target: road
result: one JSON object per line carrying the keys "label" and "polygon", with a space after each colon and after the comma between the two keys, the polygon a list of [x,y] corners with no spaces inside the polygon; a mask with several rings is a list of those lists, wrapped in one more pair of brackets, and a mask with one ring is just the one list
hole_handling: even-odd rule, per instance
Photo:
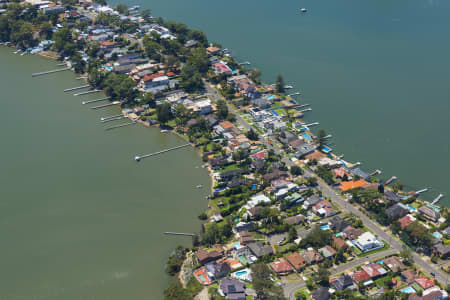
{"label": "road", "polygon": [[[336,275],[350,269],[357,267],[357,266],[365,263],[365,262],[374,260],[393,254],[397,253],[397,250],[393,249],[387,249],[387,250],[379,252],[363,257],[353,260],[349,262],[330,269],[329,270],[332,276]],[[284,286],[283,286],[285,297],[289,299],[295,300],[295,292],[300,289],[306,286],[305,281],[301,280],[291,282],[286,282]]]}
{"label": "road", "polygon": [[[320,178],[312,172],[308,170],[305,170],[305,175],[316,177],[318,180],[318,189],[322,192],[324,196],[328,197],[333,201],[341,206],[345,210],[359,217],[365,226],[376,235],[390,245],[390,250],[394,250],[400,252],[403,247],[401,242],[390,234],[384,231],[380,224],[373,221],[356,207],[346,201],[343,197],[338,194]],[[450,284],[449,276],[442,270],[437,267],[431,262],[426,261],[415,252],[411,252],[414,262],[427,273],[434,273],[436,279],[445,285]],[[228,104],[229,110],[235,114],[237,122],[248,131],[251,127],[239,114],[240,113]],[[273,149],[276,154],[283,154],[283,150],[275,146],[274,143],[268,143],[265,137],[260,137],[260,141],[269,149]],[[219,93],[214,93],[214,89],[207,83],[205,85],[207,90],[213,97],[215,101],[220,99],[224,100]],[[296,164],[288,158],[284,156],[282,160],[290,167]],[[376,254],[383,254],[384,252],[379,252]],[[367,256],[365,259],[369,258],[371,256]]]}

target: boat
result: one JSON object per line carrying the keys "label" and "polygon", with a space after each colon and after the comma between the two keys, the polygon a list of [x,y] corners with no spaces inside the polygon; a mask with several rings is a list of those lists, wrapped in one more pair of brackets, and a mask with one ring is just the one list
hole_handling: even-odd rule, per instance
{"label": "boat", "polygon": [[137,156],[136,155],[135,159],[138,163],[141,159],[141,157]]}
{"label": "boat", "polygon": [[307,9],[306,8],[302,8],[300,9],[302,13],[308,12],[307,11]]}
{"label": "boat", "polygon": [[169,131],[165,129],[164,129],[159,132],[163,133],[167,133]]}
{"label": "boat", "polygon": [[294,87],[291,85],[285,85],[284,88],[287,89],[291,89]]}
{"label": "boat", "polygon": [[196,188],[198,188],[198,189],[203,187],[201,186],[203,185],[197,185]]}

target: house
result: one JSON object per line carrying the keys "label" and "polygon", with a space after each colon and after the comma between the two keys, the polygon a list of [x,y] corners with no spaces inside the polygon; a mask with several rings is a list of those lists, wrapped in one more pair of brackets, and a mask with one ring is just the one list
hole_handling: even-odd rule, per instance
{"label": "house", "polygon": [[406,269],[406,266],[402,263],[398,257],[394,256],[383,259],[383,263],[393,272],[398,272],[402,271]]}
{"label": "house", "polygon": [[347,243],[346,245],[345,241],[338,237],[333,236],[333,246],[338,250],[343,249],[341,248],[345,248],[347,247]]}
{"label": "house", "polygon": [[263,161],[267,158],[266,157],[265,151],[261,151],[257,152],[251,155],[251,156],[253,160],[258,160]]}
{"label": "house", "polygon": [[187,48],[191,48],[195,47],[198,43],[196,40],[189,40],[183,45]]}
{"label": "house", "polygon": [[246,299],[245,290],[245,284],[239,281],[231,279],[225,278],[223,278],[219,286],[219,294],[223,295],[224,296],[228,299],[239,300],[244,300]]}
{"label": "house", "polygon": [[334,216],[329,222],[330,228],[338,232],[342,232],[345,228],[351,225],[348,221],[344,220],[338,216]]}
{"label": "house", "polygon": [[361,179],[360,179],[356,181],[353,180],[349,181],[345,181],[340,184],[339,188],[340,190],[345,192],[353,189],[360,188],[368,184],[367,183],[365,180]]}
{"label": "house", "polygon": [[439,220],[440,216],[440,213],[433,209],[425,205],[418,209],[419,213],[425,217],[426,218],[435,223]]}
{"label": "house", "polygon": [[303,258],[298,252],[295,252],[290,255],[286,257],[287,260],[290,264],[297,272],[301,272],[306,266],[305,260]]}
{"label": "house", "polygon": [[217,280],[226,276],[231,270],[231,268],[229,264],[225,262],[222,262],[218,263],[210,263],[205,265],[207,272],[208,277],[213,281]]}
{"label": "house", "polygon": [[444,295],[440,290],[430,291],[432,292],[425,294],[425,293],[421,296],[419,296],[415,294],[410,294],[408,298],[408,300],[443,300],[448,299],[448,296]]}
{"label": "house", "polygon": [[390,220],[396,220],[402,217],[403,217],[409,213],[409,209],[403,204],[401,203],[397,203],[387,209],[386,210],[385,212],[387,216]]}
{"label": "house", "polygon": [[293,272],[294,271],[292,267],[288,262],[287,260],[283,258],[279,258],[277,261],[273,262],[270,263],[270,266],[273,271],[278,275],[286,275]]}
{"label": "house", "polygon": [[445,259],[450,256],[450,244],[448,244],[444,245],[443,243],[439,243],[435,245],[434,245],[432,250],[435,255],[441,258]]}
{"label": "house", "polygon": [[255,241],[254,237],[248,232],[246,231],[242,231],[244,232],[239,232],[239,243],[242,245],[246,245]]}
{"label": "house", "polygon": [[305,250],[302,254],[303,259],[308,263],[306,264],[313,264],[319,262],[323,260],[323,257],[316,251],[312,249]]}
{"label": "house", "polygon": [[208,100],[204,100],[200,101],[194,103],[195,107],[194,112],[195,112],[201,115],[206,115],[211,113],[212,111],[212,109],[211,100],[207,99]]}
{"label": "house", "polygon": [[224,122],[219,123],[219,125],[215,126],[215,129],[218,134],[223,134],[223,133],[232,131],[233,127],[233,125],[232,123],[228,121],[224,121]]}
{"label": "house", "polygon": [[287,145],[291,142],[298,139],[298,136],[288,131],[283,131],[278,137],[278,138],[282,144]]}
{"label": "house", "polygon": [[411,269],[401,272],[401,276],[402,280],[403,280],[408,284],[410,284],[414,282],[417,276],[417,274],[415,270],[414,269]]}
{"label": "house", "polygon": [[104,51],[110,51],[115,47],[116,43],[117,42],[111,41],[104,41],[99,45],[101,45],[101,49]]}
{"label": "house", "polygon": [[238,232],[247,231],[251,230],[255,227],[255,223],[253,222],[240,222],[235,225],[235,231]]}
{"label": "house", "polygon": [[272,190],[276,192],[277,191],[283,188],[287,187],[287,185],[289,182],[281,178],[277,179],[276,179],[271,182],[271,186]]}
{"label": "house", "polygon": [[305,143],[303,140],[299,139],[296,139],[290,142],[289,143],[289,147],[290,145],[291,149],[296,150],[300,147],[306,144]]}
{"label": "house", "polygon": [[364,171],[358,167],[357,168],[349,169],[349,172],[354,176],[358,176],[358,177],[363,179],[367,181],[371,178],[370,174],[365,171]]}
{"label": "house", "polygon": [[363,252],[367,252],[384,247],[384,243],[383,242],[378,240],[373,234],[369,232],[366,232],[361,235],[355,240],[354,239],[353,244],[357,247]]}
{"label": "house", "polygon": [[262,206],[257,206],[250,208],[247,212],[248,218],[249,216],[252,220],[253,219],[261,215],[262,212],[264,207]]}
{"label": "house", "polygon": [[345,179],[343,178],[351,179],[351,174],[344,169],[342,168],[335,168],[337,169],[333,169],[333,173],[336,178],[338,178]]}
{"label": "house", "polygon": [[252,243],[249,243],[247,246],[250,251],[258,258],[259,258],[265,255],[269,255],[273,254],[273,250],[271,246],[269,245],[264,245],[260,242],[256,242]]}
{"label": "house", "polygon": [[299,193],[296,192],[292,194],[286,197],[285,196],[285,201],[286,201],[288,206],[290,207],[295,205],[299,205],[301,203],[305,200]]}
{"label": "house", "polygon": [[354,287],[354,283],[352,279],[348,274],[346,274],[339,276],[337,279],[332,282],[332,286],[338,291],[343,291],[344,289]]}
{"label": "house", "polygon": [[159,73],[154,74],[149,76],[145,76],[140,82],[140,85],[145,91],[150,92],[156,93],[168,88],[169,86],[169,79],[167,76],[160,73]]}
{"label": "house", "polygon": [[215,212],[212,216],[211,218],[214,222],[218,223],[216,222],[219,222],[223,220],[223,218],[219,212]]}
{"label": "house", "polygon": [[232,71],[225,63],[221,62],[216,62],[218,63],[214,63],[213,66],[214,72],[217,74],[227,74],[231,75],[232,73]]}
{"label": "house", "polygon": [[316,195],[313,195],[309,197],[304,201],[303,206],[306,209],[308,209],[314,205],[315,205],[323,200],[322,198]]}
{"label": "house", "polygon": [[330,202],[326,200],[323,200],[318,203],[312,206],[312,212],[318,216],[323,218],[328,217],[329,217],[335,214],[335,211],[331,208],[331,204]]}
{"label": "house", "polygon": [[320,286],[312,293],[312,299],[319,300],[328,300],[330,297],[330,295],[328,287]]}
{"label": "house", "polygon": [[323,257],[329,259],[327,258],[332,258],[336,253],[336,252],[331,246],[327,245],[318,250],[322,255]]}
{"label": "house", "polygon": [[209,162],[211,169],[216,170],[220,169],[223,166],[227,164],[228,164],[228,160],[224,157],[219,157],[217,158],[213,158],[209,160]]}
{"label": "house", "polygon": [[284,178],[288,177],[288,173],[283,171],[281,171],[277,169],[273,170],[272,171],[272,172],[264,175],[263,178],[265,181],[270,182],[273,180],[280,178]]}
{"label": "house", "polygon": [[211,47],[206,48],[207,53],[211,54],[212,55],[216,55],[220,53],[220,48],[211,46]]}
{"label": "house", "polygon": [[387,273],[387,271],[383,268],[381,264],[377,263],[368,263],[370,264],[365,264],[361,266],[361,269],[365,271],[370,277],[371,279],[386,275]]}
{"label": "house", "polygon": [[251,208],[256,206],[259,204],[270,204],[272,200],[263,194],[259,194],[251,197],[249,201],[247,202],[247,206]]}
{"label": "house", "polygon": [[415,220],[415,218],[411,215],[407,215],[397,220],[400,224],[401,228],[403,229],[408,226],[412,224]]}
{"label": "house", "polygon": [[353,240],[357,238],[362,235],[363,232],[361,230],[357,229],[350,225],[345,228],[343,232],[347,239]]}
{"label": "house", "polygon": [[316,146],[309,144],[304,144],[297,148],[296,149],[295,156],[297,159],[301,159],[307,155],[312,153],[315,151],[316,147]]}
{"label": "house", "polygon": [[251,168],[254,170],[259,171],[263,169],[265,165],[265,162],[260,160],[252,160],[251,164]]}
{"label": "house", "polygon": [[447,235],[450,235],[450,226],[449,226],[443,230],[443,233]]}
{"label": "house", "polygon": [[298,214],[299,215],[289,217],[285,219],[284,218],[284,222],[288,224],[293,226],[305,222],[306,219],[304,215]]}
{"label": "house", "polygon": [[354,280],[358,282],[365,282],[371,279],[370,275],[367,272],[363,270],[358,270],[360,271],[355,271],[353,274],[353,280]]}
{"label": "house", "polygon": [[414,281],[418,284],[419,284],[420,287],[425,290],[434,286],[435,285],[434,280],[428,278],[424,276],[419,276],[421,277],[416,277]]}
{"label": "house", "polygon": [[229,181],[235,177],[240,175],[244,172],[241,170],[232,170],[224,172],[218,174],[219,180],[220,181]]}
{"label": "house", "polygon": [[113,70],[114,70],[115,73],[122,74],[127,74],[131,72],[136,66],[135,64],[130,64],[128,65],[124,65],[114,66]]}
{"label": "house", "polygon": [[216,260],[220,258],[222,258],[222,254],[217,251],[218,250],[208,251],[203,249],[199,249],[195,254],[197,259],[201,265],[204,265],[208,263]]}
{"label": "house", "polygon": [[389,202],[393,204],[400,202],[402,200],[402,196],[401,196],[396,193],[389,190],[385,190],[384,193],[384,199]]}

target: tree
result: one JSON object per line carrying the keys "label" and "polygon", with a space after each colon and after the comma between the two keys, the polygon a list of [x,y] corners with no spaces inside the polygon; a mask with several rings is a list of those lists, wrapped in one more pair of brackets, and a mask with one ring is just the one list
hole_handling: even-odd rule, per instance
{"label": "tree", "polygon": [[119,13],[124,15],[128,14],[128,6],[124,4],[118,4],[116,8],[116,9]]}
{"label": "tree", "polygon": [[257,141],[259,138],[258,134],[253,128],[249,128],[251,129],[246,133],[247,138],[251,139],[249,140]]}
{"label": "tree", "polygon": [[407,265],[412,265],[414,262],[413,257],[411,253],[408,249],[409,248],[404,247],[400,252],[400,258],[401,256],[404,260],[404,263]]}
{"label": "tree", "polygon": [[319,149],[322,149],[325,144],[326,140],[326,134],[325,130],[321,129],[320,129],[317,134],[317,141],[319,145]]}
{"label": "tree", "polygon": [[396,192],[403,190],[404,185],[403,185],[402,181],[399,180],[395,182],[392,186],[392,187],[395,193]]}
{"label": "tree", "polygon": [[219,119],[224,120],[227,118],[229,111],[228,113],[228,108],[226,102],[223,100],[218,100],[216,104],[217,111],[216,114]]}
{"label": "tree", "polygon": [[257,295],[257,299],[272,300],[279,300],[284,299],[282,288],[274,285],[273,281],[271,279],[272,273],[266,264],[262,263],[256,263],[251,266],[252,275],[253,281],[252,280],[253,286]]}
{"label": "tree", "polygon": [[141,11],[141,14],[142,18],[146,19],[150,18],[151,14],[151,9],[145,9]]}
{"label": "tree", "polygon": [[168,103],[164,103],[158,106],[157,107],[157,116],[158,122],[162,125],[166,124],[170,119],[171,117],[170,104]]}
{"label": "tree", "polygon": [[285,85],[284,80],[282,76],[283,75],[278,75],[276,79],[276,92],[280,94],[284,93],[285,91]]}
{"label": "tree", "polygon": [[156,105],[155,97],[153,93],[149,92],[145,93],[144,93],[142,97],[142,104],[146,105],[145,104],[150,106],[151,107],[155,107]]}
{"label": "tree", "polygon": [[293,165],[290,169],[291,174],[295,176],[299,176],[303,174],[303,172],[301,168],[302,167],[296,166],[298,165]]}
{"label": "tree", "polygon": [[181,266],[184,260],[186,252],[186,249],[182,246],[178,246],[170,256],[169,255],[167,266],[166,268],[167,272],[170,276],[174,276],[175,275],[181,270]]}
{"label": "tree", "polygon": [[396,221],[393,221],[391,224],[391,231],[395,234],[399,233],[401,230],[401,226],[400,222]]}
{"label": "tree", "polygon": [[203,83],[201,75],[197,69],[195,68],[193,64],[187,63],[183,68],[181,72],[181,86],[188,92],[192,92],[201,91],[203,88]]}
{"label": "tree", "polygon": [[328,286],[329,282],[330,273],[328,269],[321,265],[320,267],[319,265],[319,269],[315,277],[315,281],[319,284],[321,285]]}
{"label": "tree", "polygon": [[288,240],[289,242],[293,242],[294,240],[298,238],[297,232],[294,226],[290,226],[292,227],[289,227],[288,236]]}
{"label": "tree", "polygon": [[316,186],[317,184],[317,178],[315,177],[308,177],[307,180],[306,184],[311,187]]}
{"label": "tree", "polygon": [[183,288],[179,282],[180,281],[175,281],[167,287],[164,291],[164,300],[171,300],[175,299],[180,300],[190,300],[193,298],[192,297],[188,291],[188,290]]}

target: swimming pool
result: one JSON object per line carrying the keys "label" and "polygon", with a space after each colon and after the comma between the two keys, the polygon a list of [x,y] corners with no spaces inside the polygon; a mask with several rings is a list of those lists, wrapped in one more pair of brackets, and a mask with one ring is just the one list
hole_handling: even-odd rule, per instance
{"label": "swimming pool", "polygon": [[328,225],[324,225],[320,226],[320,229],[323,230],[329,230],[330,228],[330,226]]}
{"label": "swimming pool", "polygon": [[417,209],[411,205],[407,205],[408,209],[411,211],[417,211]]}
{"label": "swimming pool", "polygon": [[427,204],[427,206],[433,209],[438,212],[439,211],[439,207],[429,204]]}
{"label": "swimming pool", "polygon": [[242,276],[247,274],[248,273],[247,270],[241,270],[243,271],[238,271],[234,273],[238,276]]}
{"label": "swimming pool", "polygon": [[279,114],[274,110],[270,111],[276,116],[279,116]]}
{"label": "swimming pool", "polygon": [[326,146],[323,146],[322,150],[324,153],[328,153],[332,151],[332,149]]}
{"label": "swimming pool", "polygon": [[335,233],[335,237],[339,237],[343,236],[343,233],[341,232],[336,234]]}
{"label": "swimming pool", "polygon": [[442,239],[443,236],[441,236],[443,235],[438,232],[434,232],[432,235],[437,238],[440,239]]}
{"label": "swimming pool", "polygon": [[312,141],[311,137],[306,133],[303,133],[302,136],[306,139],[304,140],[311,141]]}
{"label": "swimming pool", "polygon": [[408,294],[415,293],[415,289],[411,287],[409,287],[402,289],[401,292],[404,293]]}
{"label": "swimming pool", "polygon": [[270,95],[266,97],[268,100],[275,98],[275,96],[274,95]]}

